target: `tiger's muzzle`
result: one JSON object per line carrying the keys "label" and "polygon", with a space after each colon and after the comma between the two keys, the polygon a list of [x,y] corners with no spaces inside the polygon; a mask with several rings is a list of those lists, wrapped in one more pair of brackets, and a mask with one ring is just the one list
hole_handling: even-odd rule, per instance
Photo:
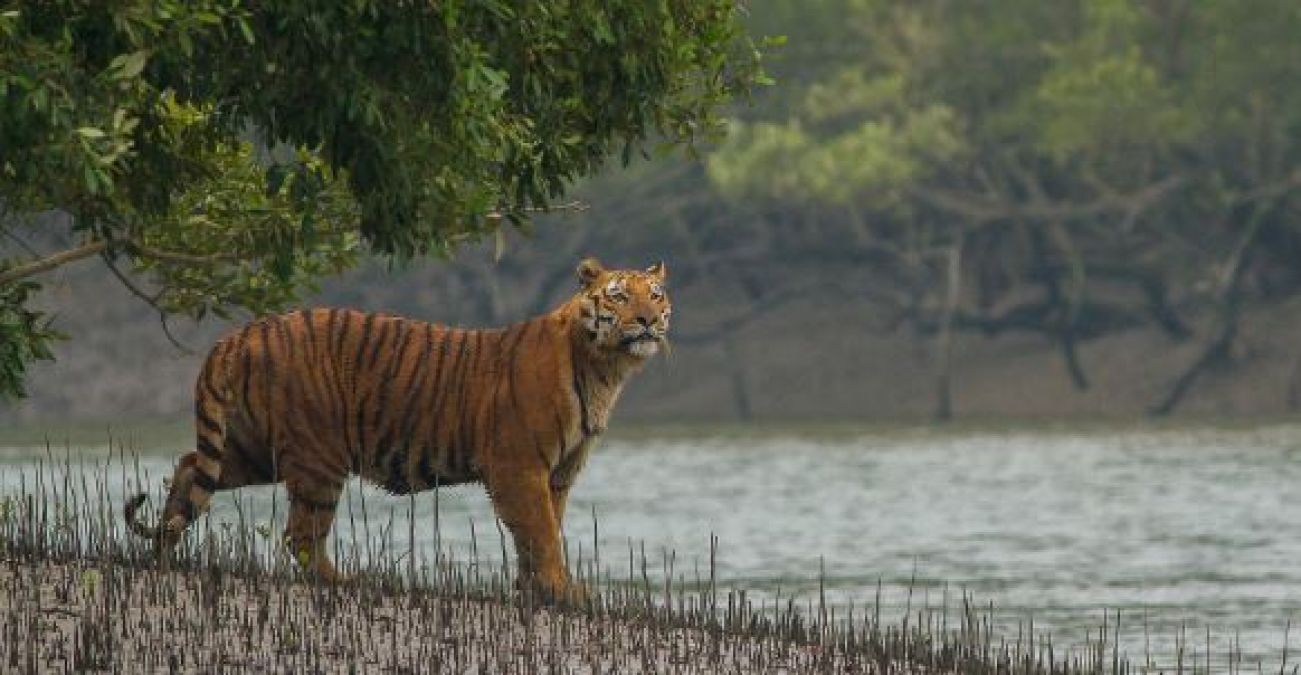
{"label": "tiger's muzzle", "polygon": [[620,347],[636,357],[647,358],[656,354],[659,350],[663,337],[663,333],[648,326],[641,326],[637,329],[625,331],[619,342]]}

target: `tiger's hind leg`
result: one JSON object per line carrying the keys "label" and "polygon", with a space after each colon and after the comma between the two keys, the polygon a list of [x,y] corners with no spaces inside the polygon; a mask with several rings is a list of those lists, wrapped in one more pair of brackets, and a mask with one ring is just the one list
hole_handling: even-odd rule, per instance
{"label": "tiger's hind leg", "polygon": [[222,340],[208,356],[196,384],[194,405],[196,440],[195,450],[186,454],[180,459],[172,478],[161,521],[152,527],[141,524],[136,518],[138,510],[147,498],[143,493],[128,500],[123,511],[130,531],[154,541],[156,555],[164,565],[170,558],[170,553],[188,525],[207,509],[212,493],[217,490],[223,475],[223,450],[226,444],[229,412],[229,394],[223,367],[225,355],[233,343]]}
{"label": "tiger's hind leg", "polygon": [[174,470],[159,527],[149,529],[134,522],[134,512],[144,502],[139,496],[129,507],[128,521],[136,531],[156,541],[155,553],[164,562],[168,560],[170,551],[175,547],[187,526],[196,519],[209,502],[212,493],[241,487],[270,484],[276,481],[267,468],[246,459],[252,455],[243,448],[233,448],[234,438],[228,437],[224,446],[225,455],[219,466],[220,478],[210,479],[203,454],[196,450],[182,456]]}
{"label": "tiger's hind leg", "polygon": [[326,544],[336,513],[337,505],[342,493],[344,477],[339,477],[337,481],[308,481],[289,478],[286,482],[290,504],[290,508],[285,532],[288,545],[297,562],[308,575],[327,583],[343,582],[343,577],[332,564]]}
{"label": "tiger's hind leg", "polygon": [[170,558],[170,552],[179,541],[184,531],[208,506],[212,494],[218,489],[222,476],[222,450],[225,429],[224,414],[219,410],[208,411],[201,402],[196,408],[198,412],[197,449],[184,455],[179,461],[172,477],[161,520],[156,526],[146,526],[136,520],[137,511],[147,498],[143,493],[127,501],[124,511],[127,525],[135,534],[154,540],[156,557],[165,565]]}

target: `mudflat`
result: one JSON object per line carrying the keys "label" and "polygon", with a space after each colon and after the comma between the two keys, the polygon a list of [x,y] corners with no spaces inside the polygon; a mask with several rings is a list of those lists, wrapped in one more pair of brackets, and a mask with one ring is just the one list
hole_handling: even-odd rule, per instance
{"label": "mudflat", "polygon": [[361,583],[331,587],[258,575],[235,577],[216,568],[166,572],[153,567],[114,561],[36,561],[15,559],[0,560],[0,672],[106,671],[117,672],[566,672],[730,672],[822,670],[823,649],[780,640],[676,626],[654,619],[619,619],[591,612],[522,607],[514,602],[427,591],[400,591]]}

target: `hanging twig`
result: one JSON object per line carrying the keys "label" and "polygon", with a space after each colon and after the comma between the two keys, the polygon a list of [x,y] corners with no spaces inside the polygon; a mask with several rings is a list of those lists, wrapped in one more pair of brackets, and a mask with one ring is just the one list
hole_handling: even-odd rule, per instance
{"label": "hanging twig", "polygon": [[107,267],[112,273],[131,293],[157,311],[162,329],[165,336],[172,345],[186,355],[194,355],[195,351],[185,345],[174,336],[167,321],[168,313],[157,302],[158,297],[149,295],[141,289],[124,273],[119,269],[108,255],[102,256]]}

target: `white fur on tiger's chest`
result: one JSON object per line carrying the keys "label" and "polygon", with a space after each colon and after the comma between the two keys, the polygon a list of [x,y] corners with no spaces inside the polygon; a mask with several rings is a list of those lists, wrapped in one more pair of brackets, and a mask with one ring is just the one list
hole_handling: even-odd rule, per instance
{"label": "white fur on tiger's chest", "polygon": [[586,391],[587,427],[587,435],[597,436],[603,433],[608,427],[608,423],[615,404],[622,389],[622,385],[603,387],[592,387]]}

